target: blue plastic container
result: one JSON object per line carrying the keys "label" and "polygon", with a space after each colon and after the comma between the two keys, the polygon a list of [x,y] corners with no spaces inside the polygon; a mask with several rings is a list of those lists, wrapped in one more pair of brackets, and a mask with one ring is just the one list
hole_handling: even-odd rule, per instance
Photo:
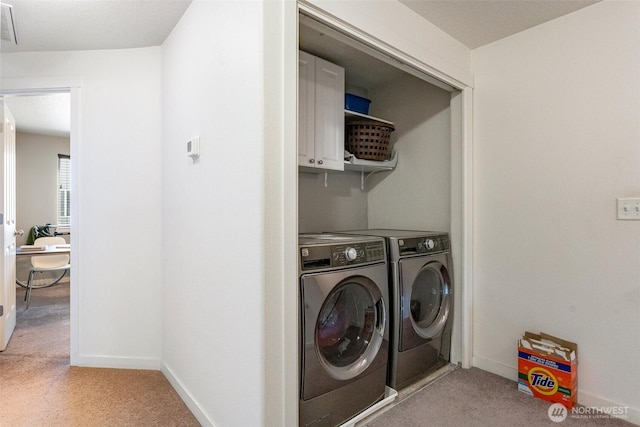
{"label": "blue plastic container", "polygon": [[363,114],[368,114],[371,101],[368,99],[352,94],[346,93],[345,96],[345,109]]}

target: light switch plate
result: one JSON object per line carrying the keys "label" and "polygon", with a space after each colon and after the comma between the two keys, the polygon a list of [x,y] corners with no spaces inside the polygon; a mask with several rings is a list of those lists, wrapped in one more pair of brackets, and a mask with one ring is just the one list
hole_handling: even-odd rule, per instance
{"label": "light switch plate", "polygon": [[617,220],[640,220],[640,198],[617,198]]}

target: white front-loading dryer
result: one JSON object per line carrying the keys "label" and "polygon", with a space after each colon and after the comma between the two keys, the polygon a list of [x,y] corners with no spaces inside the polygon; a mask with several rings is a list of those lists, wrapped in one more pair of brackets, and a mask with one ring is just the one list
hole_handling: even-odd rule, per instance
{"label": "white front-loading dryer", "polygon": [[385,393],[388,358],[388,280],[385,243],[383,239],[360,236],[347,237],[324,234],[300,234],[299,239],[300,281],[300,379],[299,426],[338,426],[382,399]]}

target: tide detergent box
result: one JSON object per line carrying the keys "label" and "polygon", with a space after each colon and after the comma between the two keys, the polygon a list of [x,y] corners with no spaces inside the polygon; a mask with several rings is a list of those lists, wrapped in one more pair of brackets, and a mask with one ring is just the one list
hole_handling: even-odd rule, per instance
{"label": "tide detergent box", "polygon": [[554,403],[561,403],[570,410],[577,402],[577,344],[554,337],[544,333],[536,334],[526,331],[524,335],[518,342],[518,390],[538,398]]}

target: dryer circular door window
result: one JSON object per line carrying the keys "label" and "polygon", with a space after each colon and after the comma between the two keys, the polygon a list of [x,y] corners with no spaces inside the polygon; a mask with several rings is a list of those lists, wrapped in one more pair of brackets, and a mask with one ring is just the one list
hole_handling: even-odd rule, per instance
{"label": "dryer circular door window", "polygon": [[425,263],[423,258],[417,260],[421,266],[416,266],[416,259],[402,260],[403,277],[402,320],[403,325],[400,343],[401,350],[409,349],[440,336],[444,329],[450,312],[452,303],[450,277],[444,264],[438,261],[433,261]]}
{"label": "dryer circular door window", "polygon": [[366,370],[372,363],[383,341],[385,322],[385,314],[384,304],[380,290],[370,279],[360,276],[355,276],[345,280],[333,289],[326,298],[319,312],[315,327],[315,348],[321,364],[331,377],[341,380],[346,380],[356,377]]}

